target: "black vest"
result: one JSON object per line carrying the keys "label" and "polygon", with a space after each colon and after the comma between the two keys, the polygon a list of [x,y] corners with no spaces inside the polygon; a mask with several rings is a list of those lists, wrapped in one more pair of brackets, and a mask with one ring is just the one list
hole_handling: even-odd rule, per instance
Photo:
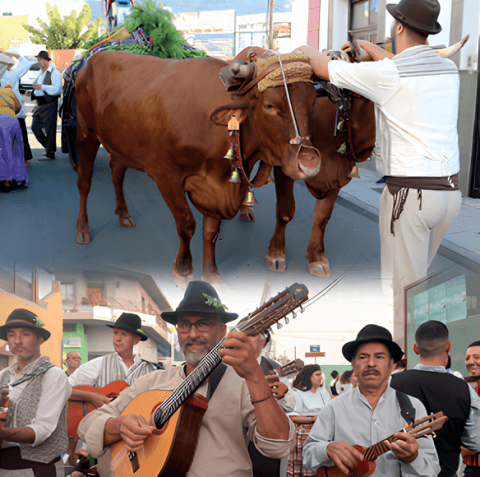
{"label": "black vest", "polygon": [[444,425],[442,429],[436,432],[437,437],[433,440],[438,454],[442,472],[448,475],[455,475],[458,469],[460,454],[461,437],[470,411],[470,401],[469,385],[464,381],[451,374],[417,370],[410,370],[392,375],[391,383],[392,387],[418,399],[424,404],[428,414],[442,411],[449,419]]}
{"label": "black vest", "polygon": [[[253,472],[253,477],[279,477],[280,469],[280,460],[266,457],[258,451],[253,442],[249,442],[248,451],[252,462]],[[260,364],[265,376],[269,375],[269,371],[274,369],[274,364],[279,365],[275,367],[281,367],[281,365],[275,361],[268,358],[262,357]]]}

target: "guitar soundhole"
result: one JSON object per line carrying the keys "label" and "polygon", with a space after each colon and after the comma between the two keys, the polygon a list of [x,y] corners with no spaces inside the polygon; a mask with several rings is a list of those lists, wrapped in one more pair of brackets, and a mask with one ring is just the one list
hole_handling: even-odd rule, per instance
{"label": "guitar soundhole", "polygon": [[138,457],[136,452],[127,452],[128,457],[131,464],[133,473],[137,472],[139,469],[139,464]]}

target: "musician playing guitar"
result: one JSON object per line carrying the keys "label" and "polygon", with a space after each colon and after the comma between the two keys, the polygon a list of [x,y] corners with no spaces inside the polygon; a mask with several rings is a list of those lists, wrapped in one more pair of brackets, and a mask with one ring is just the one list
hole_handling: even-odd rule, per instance
{"label": "musician playing guitar", "polygon": [[[280,378],[276,375],[274,370],[282,366],[275,361],[262,355],[262,351],[267,347],[271,340],[270,332],[266,329],[264,333],[258,332],[248,336],[254,349],[255,354],[264,374],[269,382],[269,383],[280,382]],[[248,448],[253,468],[253,477],[279,477],[282,465],[286,467],[288,458],[284,458],[283,463],[278,459],[271,459],[265,456],[250,442]],[[280,398],[276,400],[284,413],[292,412],[295,407],[295,393],[290,389]],[[288,381],[284,380],[283,383],[289,388]]]}
{"label": "musician playing guitar", "polygon": [[[293,447],[294,427],[273,397],[248,337],[240,331],[230,331],[218,352],[226,366],[220,365],[196,392],[204,396],[210,395],[208,407],[202,419],[196,448],[185,448],[184,455],[193,454],[193,460],[187,475],[191,477],[233,477],[250,476],[252,471],[246,443],[251,440],[262,453],[270,457],[279,459],[287,455]],[[226,323],[237,319],[237,314],[226,312],[214,288],[202,281],[191,281],[182,301],[174,312],[163,312],[161,316],[166,321],[176,326],[179,344],[186,358],[185,365],[155,372],[141,378],[122,392],[116,400],[89,414],[79,425],[79,434],[86,444],[90,454],[99,458],[99,472],[102,477],[113,475],[109,447],[122,439],[128,451],[141,452],[146,438],[158,430],[138,414],[129,414],[118,417],[126,406],[141,393],[151,390],[175,390],[225,335],[227,330]],[[209,392],[209,385],[215,381],[217,387]],[[145,472],[141,475],[155,476],[159,473]],[[169,420],[166,425],[168,432]]]}
{"label": "musician playing guitar", "polygon": [[[316,475],[347,475],[356,469],[363,459],[363,453],[354,446],[368,447],[393,435],[396,440],[392,442],[385,441],[385,445],[389,450],[374,461],[376,469],[369,475],[395,477],[403,475],[437,476],[440,468],[431,436],[415,439],[411,434],[398,432],[406,423],[402,416],[401,400],[409,406],[409,414],[415,414],[414,419],[420,420],[426,416],[426,409],[418,399],[404,395],[399,396],[387,383],[394,364],[403,357],[403,351],[392,339],[390,332],[381,326],[367,325],[358,334],[356,340],[346,343],[342,349],[343,356],[350,362],[359,382],[358,387],[347,392],[333,400],[320,411],[313,427],[303,447],[302,459],[305,468],[315,470],[326,465],[326,471],[320,470]],[[332,466],[336,465],[341,473],[334,473]]]}
{"label": "musician playing guitar", "polygon": [[8,396],[8,410],[5,423],[0,430],[0,477],[11,477],[27,475],[23,469],[30,469],[27,474],[37,477],[58,477],[63,474],[63,464],[59,457],[66,451],[68,443],[66,424],[66,404],[72,390],[64,371],[50,363],[48,357],[40,355],[40,345],[50,337],[50,332],[43,328],[44,325],[36,315],[27,309],[20,308],[13,311],[8,317],[4,325],[0,327],[0,339],[7,341],[10,350],[16,357],[16,363],[0,372],[1,406],[5,406]]}

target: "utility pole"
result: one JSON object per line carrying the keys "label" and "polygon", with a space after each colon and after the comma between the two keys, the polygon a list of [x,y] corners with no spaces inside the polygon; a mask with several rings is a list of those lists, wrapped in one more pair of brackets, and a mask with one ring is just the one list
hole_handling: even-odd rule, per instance
{"label": "utility pole", "polygon": [[267,21],[267,29],[266,44],[266,48],[271,49],[273,49],[273,16],[274,0],[268,0]]}

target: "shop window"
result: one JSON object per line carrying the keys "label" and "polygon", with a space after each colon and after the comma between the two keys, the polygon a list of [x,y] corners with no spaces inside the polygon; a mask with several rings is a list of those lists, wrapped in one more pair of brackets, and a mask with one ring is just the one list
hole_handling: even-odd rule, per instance
{"label": "shop window", "polygon": [[74,302],[75,300],[75,288],[74,284],[67,284],[61,283],[61,292],[62,302]]}
{"label": "shop window", "polygon": [[351,30],[363,30],[376,28],[378,20],[378,0],[351,0]]}

